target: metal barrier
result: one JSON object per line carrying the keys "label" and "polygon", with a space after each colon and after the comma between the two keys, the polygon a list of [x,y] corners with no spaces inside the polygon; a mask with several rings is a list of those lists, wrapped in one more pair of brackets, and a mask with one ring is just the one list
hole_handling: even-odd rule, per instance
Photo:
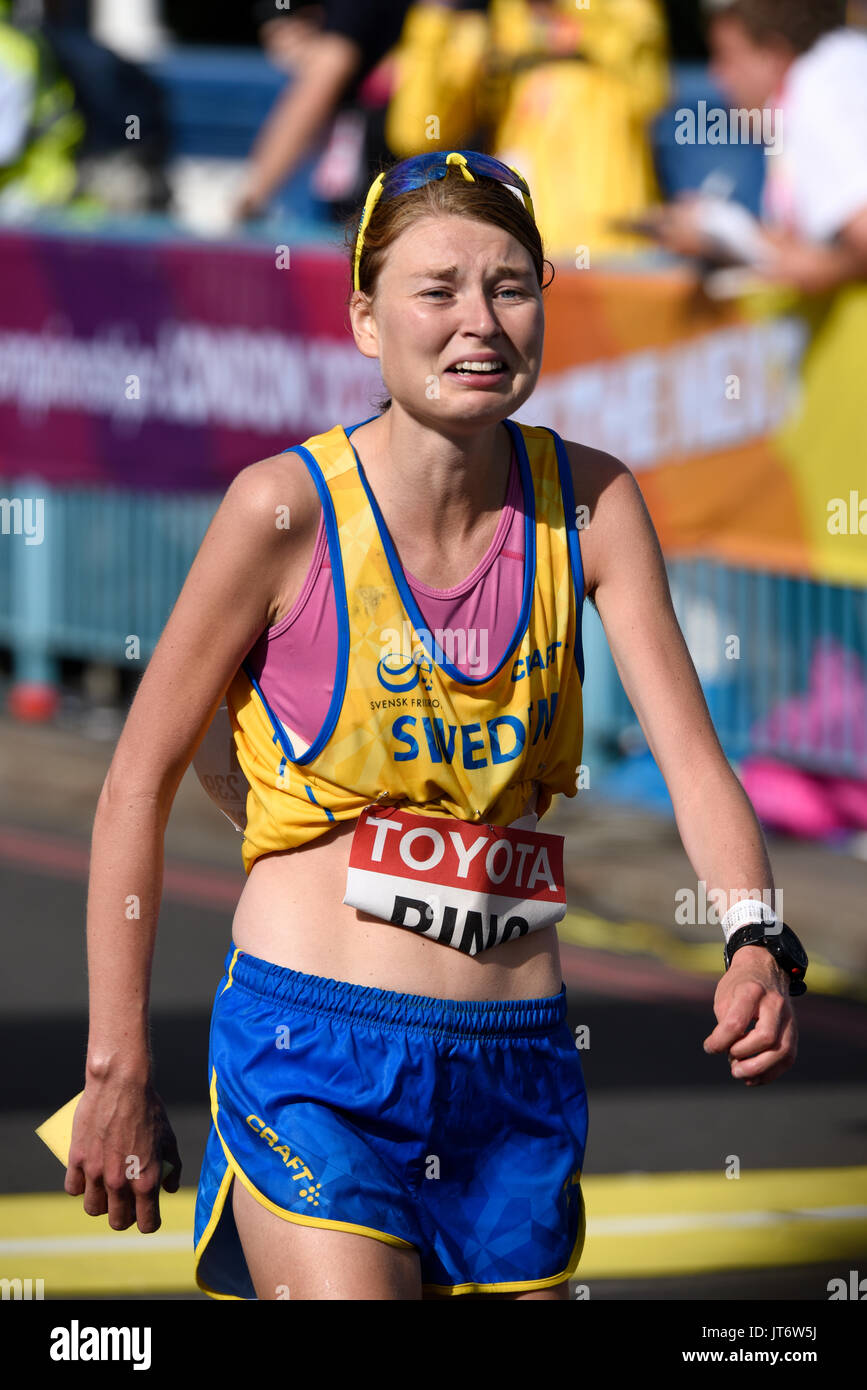
{"label": "metal barrier", "polygon": [[63,656],[124,666],[131,662],[143,667],[152,652],[221,497],[213,494],[188,495],[82,487],[55,490],[36,478],[0,480],[4,498],[43,498],[44,533],[40,543],[28,544],[25,534],[0,535],[0,642],[12,648],[16,681],[56,682],[58,657]]}
{"label": "metal barrier", "polygon": [[[672,560],[668,566],[675,609],[725,752],[733,760],[751,752],[778,755],[812,769],[864,777],[867,766],[867,591],[797,577],[742,570],[706,560]],[[13,650],[15,681],[55,682],[60,656],[125,666],[130,660],[143,667],[155,646],[220,498],[219,494],[174,495],[89,488],[52,489],[31,477],[0,481],[0,497],[44,499],[44,533],[40,542],[31,544],[6,521],[0,539],[0,642]],[[642,737],[613,663],[598,615],[588,602],[584,609],[586,761],[603,767]]]}
{"label": "metal barrier", "polygon": [[[818,772],[864,777],[867,770],[867,590],[838,586],[802,577],[740,569],[704,559],[667,561],[672,598],[678,620],[697,670],[720,741],[730,760],[754,754],[779,757]],[[646,744],[611,658],[600,620],[591,605],[585,603],[586,725],[597,761],[608,764],[616,755]]]}

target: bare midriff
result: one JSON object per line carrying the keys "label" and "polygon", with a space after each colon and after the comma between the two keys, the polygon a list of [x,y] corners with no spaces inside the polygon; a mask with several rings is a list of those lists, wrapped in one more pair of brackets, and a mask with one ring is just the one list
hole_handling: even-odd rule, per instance
{"label": "bare midriff", "polygon": [[453,947],[420,936],[409,929],[380,920],[343,903],[352,836],[356,821],[340,825],[301,848],[263,855],[252,865],[233,919],[233,944],[249,955],[304,973],[392,991],[443,998],[474,1000],[540,998],[558,994],[562,982],[556,926],[550,926],[471,956]]}

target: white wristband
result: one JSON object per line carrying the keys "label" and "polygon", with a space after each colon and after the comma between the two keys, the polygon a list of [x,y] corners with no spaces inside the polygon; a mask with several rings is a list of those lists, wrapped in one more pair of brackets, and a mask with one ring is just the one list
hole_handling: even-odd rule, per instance
{"label": "white wristband", "polygon": [[721,920],[721,926],[725,937],[726,945],[734,932],[744,926],[753,923],[770,925],[779,921],[775,911],[760,900],[753,898],[748,898],[740,901],[727,911]]}

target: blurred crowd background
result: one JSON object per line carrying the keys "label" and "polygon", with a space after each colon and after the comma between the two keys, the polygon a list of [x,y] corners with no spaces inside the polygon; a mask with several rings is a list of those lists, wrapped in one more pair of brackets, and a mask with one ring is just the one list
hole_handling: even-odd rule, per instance
{"label": "blurred crowd background", "polygon": [[[648,251],[651,241],[634,230],[652,207],[700,189],[760,213],[766,164],[760,142],[679,138],[676,112],[721,103],[757,108],[777,101],[787,63],[806,54],[842,19],[848,23],[846,54],[823,68],[828,122],[840,73],[856,106],[865,71],[867,3],[853,0],[591,0],[236,0],[202,6],[179,0],[0,0],[0,214],[5,220],[59,204],[96,215],[159,213],[205,233],[257,219],[339,220],[354,208],[382,160],[432,149],[470,147],[485,150],[519,167],[529,180],[549,257],[573,259],[577,226],[596,257]],[[656,241],[693,251],[683,227],[655,226]],[[846,159],[859,158],[856,140]]]}

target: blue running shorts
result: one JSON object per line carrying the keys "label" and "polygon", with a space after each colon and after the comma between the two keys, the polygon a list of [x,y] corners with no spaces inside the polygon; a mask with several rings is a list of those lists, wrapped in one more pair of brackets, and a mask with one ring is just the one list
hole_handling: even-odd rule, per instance
{"label": "blue running shorts", "polygon": [[236,1176],[262,1205],[289,1221],[356,1233],[419,1252],[423,1288],[447,1294],[532,1290],[556,1284],[575,1274],[586,1235],[581,1179],[589,1115],[581,1059],[566,1020],[566,992],[536,1000],[456,1001],[382,990],[300,973],[232,949],[228,952],[212,1015],[208,1063],[212,1120],[197,1192],[195,1216],[196,1279],[200,1288],[217,1298],[256,1299],[233,1216],[230,1185]]}

